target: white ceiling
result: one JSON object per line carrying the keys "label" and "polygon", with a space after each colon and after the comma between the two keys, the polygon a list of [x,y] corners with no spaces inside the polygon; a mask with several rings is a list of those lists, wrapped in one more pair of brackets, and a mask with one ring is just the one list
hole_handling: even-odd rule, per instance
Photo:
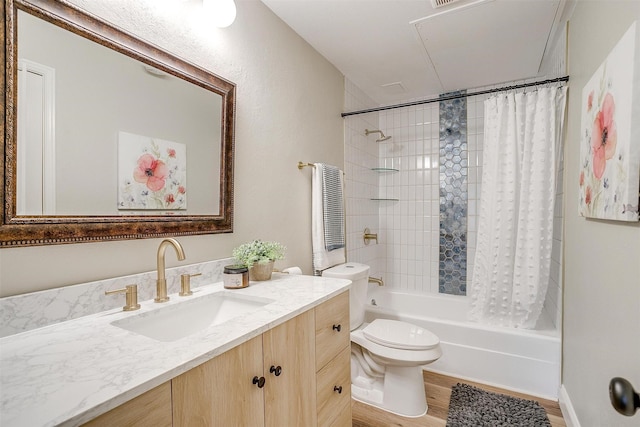
{"label": "white ceiling", "polygon": [[458,0],[447,6],[434,9],[430,0],[262,0],[270,9],[335,66],[350,80],[377,102],[384,105],[459,90],[536,77],[549,40],[553,40],[562,27],[561,19],[567,0]]}

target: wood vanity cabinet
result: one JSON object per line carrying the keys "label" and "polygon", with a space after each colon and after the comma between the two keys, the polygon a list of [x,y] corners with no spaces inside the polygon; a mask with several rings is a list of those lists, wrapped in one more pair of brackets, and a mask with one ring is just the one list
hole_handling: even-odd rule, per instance
{"label": "wood vanity cabinet", "polygon": [[122,427],[172,427],[171,385],[169,381],[107,412],[83,425],[83,427],[111,427],[115,426]]}
{"label": "wood vanity cabinet", "polygon": [[350,381],[349,292],[343,293],[304,313],[194,368],[166,383],[106,413],[86,425],[91,427],[108,426],[190,427],[195,426],[290,427],[351,427]]}
{"label": "wood vanity cabinet", "polygon": [[318,427],[348,427],[352,425],[351,404],[350,349],[349,294],[345,292],[315,308],[316,369]]}
{"label": "wood vanity cabinet", "polygon": [[290,425],[313,426],[317,424],[316,405],[314,311],[310,310],[195,368],[172,380],[173,408],[173,426],[233,426],[280,427]]}
{"label": "wood vanity cabinet", "polygon": [[252,375],[261,376],[263,371],[262,350],[262,336],[258,336],[171,380],[173,400],[173,426],[264,426],[264,401],[263,392],[252,383]]}
{"label": "wood vanity cabinet", "polygon": [[263,334],[264,372],[266,383],[264,388],[265,404],[265,427],[279,427],[291,425],[292,420],[296,420],[296,425],[303,426],[313,426],[317,425],[316,403],[314,312],[310,310],[268,331]]}
{"label": "wood vanity cabinet", "polygon": [[349,294],[344,292],[330,300],[228,351],[172,380],[173,426],[239,426],[274,427],[299,426],[344,427],[351,426],[350,381]]}

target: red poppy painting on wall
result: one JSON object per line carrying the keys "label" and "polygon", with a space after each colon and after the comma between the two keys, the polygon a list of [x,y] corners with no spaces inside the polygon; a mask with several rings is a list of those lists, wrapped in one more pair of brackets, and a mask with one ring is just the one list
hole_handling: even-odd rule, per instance
{"label": "red poppy painting on wall", "polygon": [[122,132],[120,131],[118,145],[118,210],[178,210],[187,208],[186,165],[186,148],[185,144]]}
{"label": "red poppy painting on wall", "polygon": [[636,29],[638,22],[634,22],[606,58],[583,89],[581,109],[580,164],[578,181],[579,189],[579,212],[583,217],[602,219],[629,221],[638,221],[640,177],[640,35]]}

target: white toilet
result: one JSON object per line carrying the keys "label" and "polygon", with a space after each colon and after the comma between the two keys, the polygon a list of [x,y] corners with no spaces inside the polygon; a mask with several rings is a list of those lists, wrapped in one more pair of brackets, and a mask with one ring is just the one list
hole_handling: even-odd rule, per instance
{"label": "white toilet", "polygon": [[404,322],[386,319],[376,319],[369,323],[364,323],[365,307],[367,296],[369,266],[357,263],[346,263],[324,270],[322,276],[352,280],[350,292],[351,363],[352,397],[357,400],[405,417],[418,417],[426,414],[427,406],[421,366],[437,361],[442,354],[438,337],[426,329]]}

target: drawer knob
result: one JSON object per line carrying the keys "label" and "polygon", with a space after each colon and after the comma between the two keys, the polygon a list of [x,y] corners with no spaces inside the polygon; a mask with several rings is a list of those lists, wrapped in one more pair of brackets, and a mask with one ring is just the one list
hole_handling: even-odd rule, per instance
{"label": "drawer knob", "polygon": [[278,366],[276,367],[272,365],[270,368],[270,373],[275,374],[275,376],[280,376],[282,372],[282,370],[281,366]]}
{"label": "drawer knob", "polygon": [[265,378],[263,377],[254,376],[252,382],[252,383],[257,385],[258,388],[263,388],[265,384]]}
{"label": "drawer knob", "polygon": [[342,392],[342,386],[334,386],[334,392],[338,392],[338,394],[341,394]]}
{"label": "drawer knob", "polygon": [[340,332],[341,330],[341,326],[340,324],[336,325],[334,324],[332,328],[332,329],[338,331],[336,332]]}

